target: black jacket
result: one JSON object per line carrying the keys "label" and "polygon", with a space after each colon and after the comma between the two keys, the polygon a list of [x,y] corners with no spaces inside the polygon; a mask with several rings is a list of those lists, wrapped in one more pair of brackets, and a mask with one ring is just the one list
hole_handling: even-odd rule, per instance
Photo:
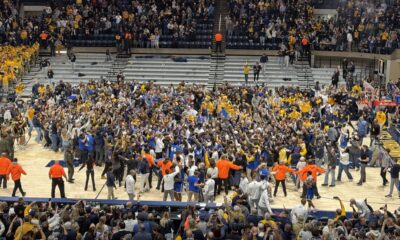
{"label": "black jacket", "polygon": [[373,123],[371,127],[371,134],[372,136],[376,136],[380,134],[380,128],[379,124],[375,123]]}

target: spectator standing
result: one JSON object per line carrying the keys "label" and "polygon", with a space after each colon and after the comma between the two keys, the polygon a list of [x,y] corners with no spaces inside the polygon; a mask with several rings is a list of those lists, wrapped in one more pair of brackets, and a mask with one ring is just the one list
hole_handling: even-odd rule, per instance
{"label": "spectator standing", "polygon": [[14,182],[14,188],[12,193],[12,197],[15,197],[15,195],[18,188],[21,193],[23,197],[24,196],[27,194],[23,191],[21,183],[21,174],[26,175],[26,173],[22,167],[18,164],[18,162],[17,158],[14,158],[13,162],[10,166],[7,172],[7,179],[10,174],[11,176],[11,177]]}
{"label": "spectator standing", "polygon": [[176,201],[182,201],[182,199],[183,183],[185,176],[185,172],[184,168],[183,168],[180,160],[176,162],[177,166],[180,170],[179,169],[180,173],[175,177],[174,182],[174,194]]}
{"label": "spectator standing", "polygon": [[360,145],[359,140],[357,137],[353,137],[350,141],[349,154],[349,160],[351,163],[352,168],[358,170],[360,166],[359,165],[359,161],[361,149]]}
{"label": "spectator standing", "polygon": [[372,147],[375,142],[375,145],[378,139],[379,139],[380,131],[380,126],[377,120],[378,119],[375,119],[372,124],[371,126],[370,137],[370,147]]}
{"label": "spectator standing", "polygon": [[254,171],[252,174],[252,180],[248,185],[248,189],[247,187],[250,207],[252,209],[257,209],[262,189],[262,185],[264,185],[256,179],[257,174]]}
{"label": "spectator standing", "polygon": [[109,49],[107,49],[106,52],[105,62],[108,62],[112,60],[111,57],[111,55]]}
{"label": "spectator standing", "polygon": [[262,72],[264,76],[265,74],[266,65],[268,61],[268,56],[264,53],[260,58],[261,68],[262,66]]}
{"label": "spectator standing", "polygon": [[337,89],[339,80],[340,74],[339,66],[338,66],[334,73],[332,77],[332,88],[333,86],[336,90]]}
{"label": "spectator standing", "polygon": [[160,185],[163,192],[164,188],[164,185],[163,178],[166,174],[167,169],[171,174],[172,161],[168,158],[163,159],[165,160],[159,160],[157,163],[157,165],[161,170],[159,174],[160,175],[158,179],[157,187],[155,188],[158,190],[160,190]]}
{"label": "spectator standing", "polygon": [[124,38],[124,44],[125,50],[127,54],[131,54],[131,45],[132,37],[132,33],[127,31],[126,33],[125,31]]}
{"label": "spectator standing", "polygon": [[266,212],[267,212],[272,215],[273,213],[270,204],[270,198],[269,194],[268,189],[263,189],[261,194],[260,199],[258,203],[258,215],[263,216],[264,216]]}
{"label": "spectator standing", "polygon": [[48,84],[50,85],[52,84],[54,76],[54,72],[51,67],[49,67],[47,73],[48,81],[49,79]]}
{"label": "spectator standing", "polygon": [[244,66],[243,70],[245,81],[245,85],[249,84],[248,83],[248,76],[250,69],[250,68],[247,62],[246,62]]}
{"label": "spectator standing", "polygon": [[130,201],[134,200],[135,194],[135,180],[136,174],[135,170],[130,170],[128,175],[127,176],[125,182],[126,186],[126,191],[128,195]]}
{"label": "spectator standing", "polygon": [[74,53],[71,53],[70,59],[72,68],[72,72],[74,73],[75,72],[75,68],[76,56]]}
{"label": "spectator standing", "polygon": [[139,162],[138,167],[140,183],[139,184],[140,189],[140,193],[144,193],[144,192],[149,190],[149,172],[150,170],[148,162],[145,157],[142,157],[142,160]]}
{"label": "spectator standing", "polygon": [[73,174],[74,176],[74,162],[73,149],[72,144],[65,149],[64,156],[64,162],[66,163],[68,171],[68,180],[66,180],[70,183],[73,183],[74,181]]}
{"label": "spectator standing", "polygon": [[389,155],[390,151],[388,148],[386,152],[382,146],[380,148],[380,154],[379,152],[380,157],[381,165],[380,175],[382,179],[383,183],[383,186],[387,186],[386,185],[389,181],[387,180],[386,173],[390,165],[391,161],[391,159]]}
{"label": "spectator standing", "polygon": [[337,181],[341,181],[342,172],[344,171],[347,176],[350,182],[351,180],[352,182],[353,178],[349,170],[349,163],[350,165],[349,156],[349,148],[346,148],[341,154],[340,152],[339,167],[337,178]]}
{"label": "spectator standing", "polygon": [[347,34],[347,45],[348,43],[347,49],[348,51],[352,51],[352,48],[353,36],[351,31],[348,31]]}
{"label": "spectator standing", "polygon": [[361,149],[360,160],[360,175],[361,173],[360,181],[356,184],[361,185],[366,182],[366,167],[368,163],[369,151],[368,147],[365,145],[363,145]]}
{"label": "spectator standing", "polygon": [[7,187],[7,172],[10,166],[11,166],[11,162],[9,158],[7,158],[7,154],[3,152],[1,157],[0,158],[0,187],[2,183],[3,185],[3,189],[6,189]]}
{"label": "spectator standing", "polygon": [[400,164],[400,160],[396,160],[398,161],[390,168],[390,174],[391,178],[390,185],[390,189],[388,195],[385,196],[388,197],[392,197],[392,195],[394,187],[398,188],[397,189],[399,198],[400,198],[400,189],[399,180]]}
{"label": "spectator standing", "polygon": [[52,180],[51,195],[52,198],[55,198],[55,188],[58,186],[60,193],[61,198],[65,198],[65,193],[63,177],[67,180],[67,177],[62,166],[60,165],[59,161],[55,161],[53,166],[50,168],[49,173],[49,179],[51,179]]}
{"label": "spectator standing", "polygon": [[211,174],[209,173],[207,173],[206,177],[206,181],[204,187],[204,191],[203,195],[204,197],[204,201],[206,204],[209,203],[213,203],[214,201],[215,182],[212,178]]}
{"label": "spectator standing", "polygon": [[165,169],[165,173],[163,177],[164,186],[163,201],[167,201],[167,197],[169,194],[171,201],[174,201],[174,180],[176,175],[180,174],[180,169],[178,166],[173,173],[169,172],[172,170],[168,169]]}
{"label": "spectator standing", "polygon": [[107,172],[106,175],[106,184],[108,192],[107,197],[107,199],[117,199],[114,195],[114,189],[116,189],[117,188],[115,182],[116,181],[115,177],[113,173],[113,169],[114,168],[110,167]]}
{"label": "spectator standing", "polygon": [[364,139],[368,133],[368,123],[364,118],[362,115],[359,119],[359,121],[357,123],[357,132],[359,139],[360,145],[362,145]]}
{"label": "spectator standing", "polygon": [[257,61],[256,63],[253,67],[254,81],[257,85],[258,84],[259,78],[259,74],[261,70],[262,67],[261,66]]}
{"label": "spectator standing", "polygon": [[215,183],[214,192],[214,198],[215,198],[217,191],[218,174],[218,168],[216,167],[216,163],[213,159],[210,163],[210,167],[207,170],[206,174],[210,174],[212,179],[213,179]]}
{"label": "spectator standing", "polygon": [[[300,159],[298,163],[296,165],[296,171],[298,171],[302,169],[306,166],[305,157],[300,157]],[[298,190],[300,187],[301,182],[299,176],[296,176],[296,186]]]}
{"label": "spectator standing", "polygon": [[192,200],[192,196],[195,202],[199,201],[199,197],[200,187],[204,185],[200,183],[199,182],[199,171],[195,170],[194,175],[188,177],[188,200],[186,201],[190,202]]}
{"label": "spectator standing", "polygon": [[93,191],[96,191],[95,183],[94,178],[94,169],[95,163],[94,159],[92,155],[91,154],[86,162],[87,163],[82,164],[81,168],[78,171],[82,170],[86,165],[86,177],[85,186],[84,190],[87,191],[89,179],[91,178],[92,179],[92,183]]}
{"label": "spectator standing", "polygon": [[336,143],[332,143],[332,146],[327,146],[327,165],[326,163],[327,173],[326,171],[325,175],[324,184],[323,182],[322,186],[328,186],[329,183],[329,175],[331,175],[331,184],[329,185],[330,187],[334,187],[335,185],[335,177],[336,177],[335,173],[337,161],[337,155],[335,147],[333,145]]}
{"label": "spectator standing", "polygon": [[308,204],[309,208],[313,208],[315,211],[315,206],[312,201],[313,197],[314,198],[316,186],[316,182],[314,182],[313,173],[310,171],[308,171],[306,180],[304,184],[306,187],[306,197]]}

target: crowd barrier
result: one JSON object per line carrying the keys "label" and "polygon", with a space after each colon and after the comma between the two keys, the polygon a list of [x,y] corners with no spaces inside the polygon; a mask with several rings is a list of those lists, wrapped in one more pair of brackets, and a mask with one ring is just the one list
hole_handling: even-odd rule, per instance
{"label": "crowd barrier", "polygon": [[[195,202],[187,202],[165,201],[140,201],[118,200],[96,199],[84,199],[62,198],[41,198],[27,197],[22,199],[26,202],[50,202],[60,204],[74,204],[81,200],[86,202],[89,205],[95,206],[98,205],[113,205],[120,206],[126,204],[127,202],[131,202],[135,205],[139,205],[141,206],[145,205],[152,209],[159,209],[163,211],[177,212],[181,214],[181,211],[189,206],[194,206],[198,210],[202,209],[206,209],[215,210],[223,207],[223,205],[219,203],[208,204]],[[317,219],[322,219],[333,218],[337,215],[334,211],[330,211],[318,210],[317,212],[310,214],[310,217]],[[19,200],[19,197],[0,197],[0,201],[7,202],[15,202]],[[279,213],[286,209],[278,208],[273,208],[273,213]],[[347,211],[347,216],[350,217],[352,213]],[[285,210],[290,211],[290,208]]]}

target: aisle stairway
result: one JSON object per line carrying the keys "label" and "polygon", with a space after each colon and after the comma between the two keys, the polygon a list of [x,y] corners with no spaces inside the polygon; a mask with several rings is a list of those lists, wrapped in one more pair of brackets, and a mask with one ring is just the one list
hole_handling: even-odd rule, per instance
{"label": "aisle stairway", "polygon": [[225,54],[217,53],[213,53],[211,56],[211,61],[210,65],[209,78],[208,84],[213,86],[221,84],[224,80],[224,73],[225,61],[226,59]]}
{"label": "aisle stairway", "polygon": [[130,54],[117,54],[110,70],[108,73],[107,78],[108,80],[113,81],[117,80],[117,76],[120,72],[124,72],[124,71],[131,56]]}
{"label": "aisle stairway", "polygon": [[[226,44],[226,22],[225,20],[229,13],[229,7],[228,0],[216,0],[215,14],[214,19],[213,32],[213,36],[218,32],[222,34],[223,38],[222,46],[222,50],[223,54],[225,52]],[[213,37],[212,40],[212,49],[215,50],[216,48],[215,38]]]}
{"label": "aisle stairway", "polygon": [[310,88],[314,87],[314,80],[311,68],[310,69],[309,61],[307,57],[300,57],[295,61],[294,62],[294,67],[296,70],[299,83],[301,88]]}

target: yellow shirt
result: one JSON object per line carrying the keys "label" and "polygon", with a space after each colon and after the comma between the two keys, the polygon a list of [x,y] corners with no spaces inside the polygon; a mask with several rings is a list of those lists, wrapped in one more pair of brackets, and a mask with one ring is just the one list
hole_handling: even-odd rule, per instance
{"label": "yellow shirt", "polygon": [[386,121],[386,114],[384,112],[380,111],[379,110],[376,114],[376,119],[378,123],[378,124],[383,125]]}
{"label": "yellow shirt", "polygon": [[32,120],[34,116],[35,111],[34,108],[29,108],[27,111],[28,120]]}
{"label": "yellow shirt", "polygon": [[289,115],[290,118],[295,120],[300,118],[301,117],[301,113],[300,113],[297,111],[292,111]]}
{"label": "yellow shirt", "polygon": [[27,39],[27,32],[28,31],[24,30],[22,32],[21,30],[20,36],[22,40],[23,38],[23,40]]}
{"label": "yellow shirt", "polygon": [[311,105],[309,101],[306,102],[301,104],[300,105],[301,111],[304,113],[310,112],[311,110]]}
{"label": "yellow shirt", "polygon": [[244,72],[244,74],[249,74],[250,68],[248,65],[245,65],[243,70]]}
{"label": "yellow shirt", "polygon": [[300,154],[303,158],[307,153],[307,151],[305,143],[301,143],[303,144],[300,144],[301,150],[300,149]]}
{"label": "yellow shirt", "polygon": [[287,161],[287,155],[286,150],[287,149],[283,148],[279,151],[279,162],[282,162],[286,163]]}
{"label": "yellow shirt", "polygon": [[355,85],[354,87],[353,85],[352,92],[355,93],[359,93],[357,94],[361,93],[362,90],[360,86],[359,85]]}
{"label": "yellow shirt", "polygon": [[286,111],[283,109],[282,108],[279,112],[279,115],[282,117],[286,117]]}
{"label": "yellow shirt", "polygon": [[389,35],[389,33],[387,33],[386,31],[382,33],[381,36],[381,40],[387,41],[386,40],[388,39]]}

